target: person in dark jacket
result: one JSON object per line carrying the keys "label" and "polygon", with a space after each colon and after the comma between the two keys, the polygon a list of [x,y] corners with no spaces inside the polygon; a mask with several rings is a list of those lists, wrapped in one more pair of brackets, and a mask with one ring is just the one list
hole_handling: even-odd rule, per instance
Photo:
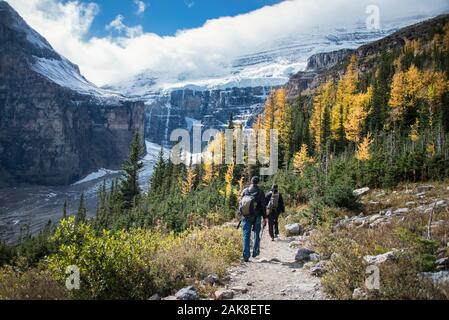
{"label": "person in dark jacket", "polygon": [[266,209],[265,196],[264,192],[258,187],[259,180],[258,176],[251,179],[251,185],[243,191],[241,195],[241,199],[245,196],[253,196],[255,204],[255,212],[254,216],[248,217],[243,217],[241,222],[242,226],[243,240],[243,258],[245,262],[248,262],[250,257],[250,250],[251,232],[254,231],[253,252],[252,254],[253,258],[257,257],[260,253],[260,235],[262,224],[262,218],[264,221],[264,226],[266,223]]}
{"label": "person in dark jacket", "polygon": [[269,233],[273,242],[275,237],[278,237],[279,233],[279,228],[278,219],[280,214],[285,212],[285,208],[283,199],[281,194],[279,192],[278,187],[275,183],[270,192],[266,196],[267,211],[268,219]]}

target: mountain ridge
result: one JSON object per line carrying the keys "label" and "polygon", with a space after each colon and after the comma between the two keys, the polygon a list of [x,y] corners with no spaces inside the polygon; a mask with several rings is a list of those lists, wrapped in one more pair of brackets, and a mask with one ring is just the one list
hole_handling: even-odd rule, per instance
{"label": "mountain ridge", "polygon": [[7,2],[1,1],[0,6],[0,174],[3,180],[14,184],[21,182],[43,184],[69,184],[92,172],[104,167],[111,169],[119,168],[128,151],[129,142],[134,131],[140,132],[143,138],[143,103],[126,99],[120,95],[108,92],[93,85],[80,74],[78,67],[57,53],[44,38],[31,28]]}

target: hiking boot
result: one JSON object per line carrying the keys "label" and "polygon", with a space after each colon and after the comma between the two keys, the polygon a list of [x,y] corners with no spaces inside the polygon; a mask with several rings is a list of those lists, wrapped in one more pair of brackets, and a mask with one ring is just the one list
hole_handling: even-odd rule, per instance
{"label": "hiking boot", "polygon": [[242,261],[245,262],[249,262],[249,258],[242,258]]}
{"label": "hiking boot", "polygon": [[274,241],[276,239],[272,238],[271,237],[271,241]]}
{"label": "hiking boot", "polygon": [[253,253],[252,257],[255,258],[260,255],[260,252],[257,252]]}

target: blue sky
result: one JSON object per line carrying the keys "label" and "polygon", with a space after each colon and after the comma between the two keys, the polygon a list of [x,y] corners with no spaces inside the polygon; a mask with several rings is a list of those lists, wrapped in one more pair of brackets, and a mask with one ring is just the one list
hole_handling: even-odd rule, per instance
{"label": "blue sky", "polygon": [[[99,85],[124,81],[137,74],[145,72],[164,81],[188,77],[192,79],[202,79],[212,76],[227,76],[235,57],[277,48],[280,40],[309,34],[333,32],[334,28],[351,28],[367,19],[367,6],[377,3],[380,22],[416,15],[449,12],[449,0],[290,0],[286,1],[274,0],[7,0],[19,13],[31,27],[44,36],[57,51],[79,66],[82,73],[90,80]],[[138,13],[139,4],[144,10]],[[269,75],[273,71],[263,71]]]}
{"label": "blue sky", "polygon": [[244,13],[247,13],[264,6],[278,3],[282,0],[141,0],[145,5],[145,12],[138,14],[138,5],[136,0],[82,0],[82,2],[89,3],[94,2],[99,5],[100,10],[93,23],[90,32],[92,36],[104,36],[108,34],[105,27],[108,24],[119,14],[124,17],[124,22],[127,26],[142,25],[144,32],[151,32],[162,36],[175,34],[176,30],[194,28],[202,26],[209,19],[217,18],[225,16],[233,16]]}

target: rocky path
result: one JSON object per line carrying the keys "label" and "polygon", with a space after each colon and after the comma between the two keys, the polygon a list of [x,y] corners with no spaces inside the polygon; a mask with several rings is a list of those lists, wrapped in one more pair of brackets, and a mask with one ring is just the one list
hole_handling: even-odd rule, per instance
{"label": "rocky path", "polygon": [[227,287],[235,292],[234,300],[244,299],[255,300],[308,300],[323,299],[319,278],[312,276],[297,263],[295,261],[296,249],[290,246],[292,240],[282,236],[272,242],[267,232],[264,232],[261,247],[261,256],[255,259],[252,258],[249,263],[244,263],[230,270],[230,281]]}

